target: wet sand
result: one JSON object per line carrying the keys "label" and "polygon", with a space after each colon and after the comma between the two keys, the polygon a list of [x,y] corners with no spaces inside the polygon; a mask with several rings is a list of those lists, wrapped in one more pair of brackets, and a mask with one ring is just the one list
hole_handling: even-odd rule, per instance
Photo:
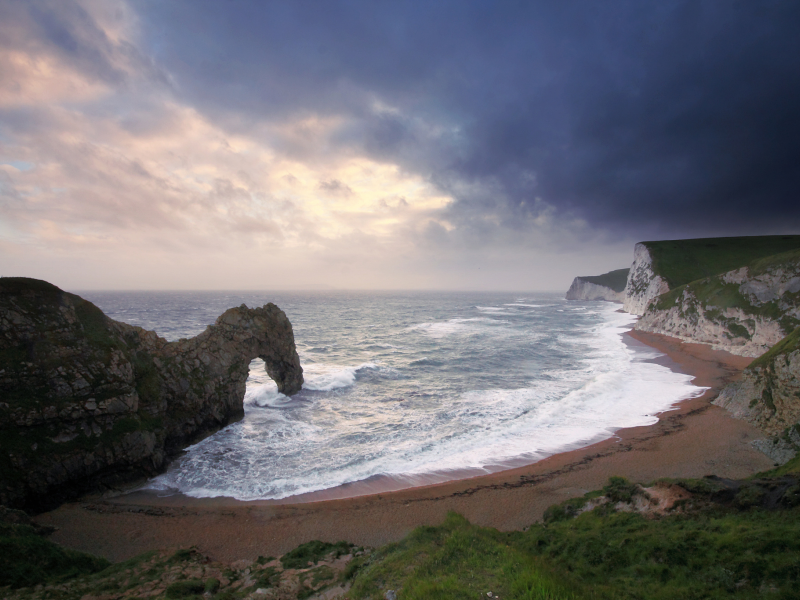
{"label": "wet sand", "polygon": [[[393,482],[375,481],[325,493],[277,502],[242,502],[228,498],[194,499],[183,496],[161,498],[149,493],[128,494],[109,499],[83,499],[38,516],[37,521],[60,528],[50,538],[62,545],[120,561],[148,550],[195,546],[213,559],[228,562],[265,556],[277,556],[313,538],[331,542],[345,540],[361,545],[376,546],[400,539],[418,525],[441,523],[448,511],[455,510],[476,524],[506,530],[520,529],[540,519],[546,507],[603,486],[609,476],[618,475],[643,483],[663,477],[700,477],[711,474],[738,479],[772,467],[772,462],[748,443],[761,436],[758,430],[709,403],[726,383],[736,378],[751,360],[664,336],[633,331],[625,335],[627,344],[648,344],[667,355],[655,361],[694,376],[695,385],[711,388],[700,397],[681,402],[672,410],[661,413],[657,424],[618,430],[613,437],[586,447],[554,455],[534,464],[484,475],[390,492]],[[359,497],[328,499],[348,494]]]}

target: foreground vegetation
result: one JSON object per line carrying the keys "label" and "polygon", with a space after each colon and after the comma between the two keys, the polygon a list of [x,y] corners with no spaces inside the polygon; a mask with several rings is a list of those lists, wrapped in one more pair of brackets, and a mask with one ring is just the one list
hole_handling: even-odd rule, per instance
{"label": "foreground vegetation", "polygon": [[[104,569],[101,561],[71,552],[74,566],[48,573],[37,588],[0,589],[0,596],[26,598],[254,598],[261,599],[338,597],[356,599],[382,599],[396,595],[397,600],[476,598],[561,599],[800,598],[800,464],[797,459],[779,469],[742,482],[710,478],[699,480],[661,480],[646,488],[615,477],[603,489],[549,508],[543,521],[523,531],[505,532],[476,526],[452,512],[440,527],[419,527],[403,540],[369,552],[346,543],[309,542],[278,559],[270,557],[226,565],[211,562],[192,549],[172,554],[149,553]],[[33,555],[4,553],[3,573],[16,560],[15,571],[22,574]],[[24,526],[21,536],[37,536],[32,527]],[[5,583],[18,587],[24,578]]]}
{"label": "foreground vegetation", "polygon": [[657,482],[661,488],[680,487],[689,496],[665,515],[630,512],[648,495],[640,487],[614,477],[604,489],[548,509],[544,523],[531,526],[527,531],[504,533],[471,525],[463,518],[452,513],[441,527],[416,529],[406,540],[377,550],[356,579],[350,598],[383,598],[382,589],[402,589],[402,598],[485,598],[488,591],[502,598],[623,598],[640,599],[737,598],[800,598],[800,487],[796,478],[733,482],[712,479]]}

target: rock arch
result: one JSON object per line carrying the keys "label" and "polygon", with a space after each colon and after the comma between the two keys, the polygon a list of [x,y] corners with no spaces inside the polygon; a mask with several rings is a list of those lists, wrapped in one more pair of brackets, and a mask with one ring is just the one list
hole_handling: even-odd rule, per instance
{"label": "rock arch", "polygon": [[0,504],[36,510],[50,508],[85,491],[117,485],[159,472],[181,449],[241,417],[250,361],[259,356],[281,392],[290,395],[302,389],[303,373],[297,353],[291,324],[283,311],[271,303],[259,308],[240,307],[229,309],[200,335],[170,343],[150,331],[110,319],[91,303],[43,281],[24,278],[0,278],[0,355],[4,359],[0,373],[0,440],[4,441],[0,459]]}

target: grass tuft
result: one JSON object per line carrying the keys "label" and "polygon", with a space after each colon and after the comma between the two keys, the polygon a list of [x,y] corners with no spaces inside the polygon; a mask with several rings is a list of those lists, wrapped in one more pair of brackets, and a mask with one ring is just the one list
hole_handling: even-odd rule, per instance
{"label": "grass tuft", "polygon": [[332,544],[316,540],[301,545],[281,557],[281,563],[285,569],[298,569],[305,568],[311,564],[315,564],[328,555],[332,554],[336,557],[349,553],[354,546],[347,542],[342,541]]}
{"label": "grass tuft", "polygon": [[165,591],[166,597],[171,599],[191,597],[202,594],[205,590],[205,583],[198,579],[187,579],[189,580],[178,581],[168,586]]}

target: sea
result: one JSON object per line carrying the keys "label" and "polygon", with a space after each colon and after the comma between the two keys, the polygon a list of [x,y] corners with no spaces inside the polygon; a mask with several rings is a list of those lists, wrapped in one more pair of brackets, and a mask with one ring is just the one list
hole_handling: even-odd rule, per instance
{"label": "sea", "polygon": [[338,489],[339,496],[356,495],[371,482],[393,489],[481,474],[533,463],[553,454],[610,438],[620,428],[656,423],[656,414],[706,390],[691,384],[692,377],[665,366],[662,354],[623,335],[637,318],[619,310],[621,305],[603,302],[568,301],[556,293],[488,293],[312,291],[302,292],[92,292],[81,293],[114,319],[153,330],[170,341],[199,334],[228,308],[245,304],[252,308],[273,301],[291,320],[305,379],[302,391],[291,397],[281,395],[259,359],[251,361],[244,402],[245,417],[187,449],[164,473],[147,482],[144,488],[163,495],[182,494],[194,497],[230,497],[242,500],[280,500]]}

